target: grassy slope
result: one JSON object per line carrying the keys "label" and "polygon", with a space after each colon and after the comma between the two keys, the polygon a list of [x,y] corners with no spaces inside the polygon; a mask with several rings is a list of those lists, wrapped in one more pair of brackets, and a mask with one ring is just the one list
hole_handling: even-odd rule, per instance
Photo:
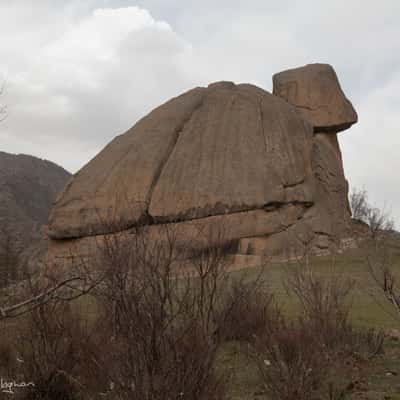
{"label": "grassy slope", "polygon": [[[333,269],[331,257],[319,257],[314,260],[315,269],[322,275],[327,276],[333,271],[337,273],[342,273],[356,281],[356,287],[353,301],[352,318],[355,326],[361,329],[372,328],[395,328],[400,330],[400,322],[396,322],[382,307],[391,310],[386,304],[378,305],[371,295],[376,289],[366,267],[364,258],[358,249],[336,257]],[[400,342],[388,341],[385,344],[385,354],[376,358],[364,368],[362,386],[367,390],[353,395],[352,399],[385,399],[400,400]],[[245,352],[240,343],[227,343],[220,355],[219,359],[218,368],[229,374],[229,400],[245,400],[266,399],[262,392],[262,388],[258,380],[256,367],[244,356]],[[285,268],[292,268],[294,265],[272,264],[264,267],[262,271],[262,275],[268,287],[275,295],[277,300],[288,315],[295,315],[297,308],[294,299],[288,297],[283,284]],[[77,304],[83,313],[87,315],[92,313],[95,308],[90,298],[80,298]],[[249,279],[254,279],[260,272],[260,268],[249,268],[231,272],[235,276],[244,276]],[[397,268],[400,272],[400,248],[396,261]],[[0,328],[0,343],[5,339]],[[15,320],[8,323],[17,323],[21,320]],[[396,374],[387,375],[389,371]]]}
{"label": "grassy slope", "polygon": [[[355,326],[361,329],[374,328],[395,328],[400,330],[400,320],[396,321],[390,315],[391,308],[383,300],[378,304],[377,299],[382,299],[367,269],[365,259],[359,250],[353,250],[344,254],[337,256],[332,265],[332,257],[320,257],[314,259],[313,264],[317,272],[326,277],[334,271],[354,279],[356,285],[353,297],[353,304],[351,316]],[[352,399],[385,399],[400,400],[400,341],[385,341],[385,353],[364,366],[361,385],[362,390],[354,393]],[[230,377],[230,399],[237,400],[264,399],[260,385],[257,379],[256,367],[249,362],[240,350],[240,344],[230,343],[225,348],[220,357],[220,368],[229,373]],[[286,268],[291,268],[291,265],[274,264],[264,267],[263,276],[270,290],[275,294],[276,298],[288,315],[295,315],[297,309],[294,299],[288,297],[283,282]],[[250,279],[255,278],[261,269],[255,268],[232,272],[235,274],[243,274]],[[400,253],[395,259],[396,269],[400,271]]]}

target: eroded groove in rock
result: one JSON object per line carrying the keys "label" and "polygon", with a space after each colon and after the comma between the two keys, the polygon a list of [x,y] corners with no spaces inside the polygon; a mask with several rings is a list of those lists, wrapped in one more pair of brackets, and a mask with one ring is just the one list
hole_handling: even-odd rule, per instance
{"label": "eroded groove in rock", "polygon": [[[269,145],[267,137],[265,131],[264,126],[264,122],[263,105],[262,98],[261,100],[260,98],[259,103],[260,122],[260,123],[263,136],[264,137],[265,151],[266,165],[267,163],[267,157],[269,149]],[[268,167],[267,165],[266,168]]]}
{"label": "eroded groove in rock", "polygon": [[194,109],[187,119],[183,121],[181,126],[176,130],[174,139],[167,150],[164,158],[161,162],[154,176],[148,192],[146,196],[146,212],[151,221],[155,219],[149,214],[149,207],[154,189],[161,175],[163,170],[175,148],[178,141],[186,126],[190,121],[193,117],[196,112],[202,107],[204,101],[201,101]]}
{"label": "eroded groove in rock", "polygon": [[289,188],[304,184],[305,182],[305,178],[303,178],[298,181],[293,182],[289,183],[283,185],[284,188]]}

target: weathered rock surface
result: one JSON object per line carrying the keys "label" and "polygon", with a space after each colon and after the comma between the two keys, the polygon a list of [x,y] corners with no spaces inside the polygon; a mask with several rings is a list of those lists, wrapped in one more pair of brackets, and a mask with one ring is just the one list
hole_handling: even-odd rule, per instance
{"label": "weathered rock surface", "polygon": [[348,184],[345,178],[340,151],[336,135],[330,134],[319,133],[314,136],[312,163],[316,181],[315,206],[313,211],[315,220],[315,230],[324,234],[333,235],[337,232],[341,232],[345,231],[348,225],[351,215],[350,207],[348,201]]}
{"label": "weathered rock surface", "polygon": [[[276,210],[267,212],[263,210],[254,210],[214,216],[175,223],[161,224],[144,226],[139,229],[126,230],[104,235],[91,236],[70,240],[51,240],[47,257],[51,262],[61,266],[68,265],[69,261],[80,261],[80,257],[85,259],[98,252],[109,237],[117,234],[121,243],[139,232],[145,233],[150,240],[164,240],[167,234],[174,238],[176,249],[183,248],[187,251],[188,244],[194,249],[199,249],[211,245],[229,243],[243,237],[273,235],[278,232],[283,232],[289,227],[293,226],[304,214],[305,210],[302,205],[288,205]],[[77,254],[79,258],[76,260]]]}
{"label": "weathered rock surface", "polygon": [[292,69],[278,73],[273,76],[273,93],[297,107],[300,112],[308,119],[313,126],[315,132],[338,132],[347,129],[353,124],[357,122],[357,115],[351,103],[345,96],[341,88],[334,69],[329,64],[310,64],[303,67]]}
{"label": "weathered rock surface", "polygon": [[263,209],[265,205],[296,202],[311,203],[314,190],[311,167],[312,129],[287,102],[255,87],[236,85],[229,83],[218,83],[204,89],[195,89],[161,106],[123,135],[116,138],[96,157],[80,171],[75,176],[57,202],[50,217],[49,234],[52,239],[72,238],[111,233],[117,223],[119,227],[125,229],[140,223],[155,223],[181,221],[256,209]]}
{"label": "weathered rock surface", "polygon": [[108,227],[111,223],[126,227],[132,226],[145,218],[153,189],[164,165],[175,145],[179,134],[196,109],[201,105],[204,89],[194,89],[156,109],[137,123],[134,127],[124,134],[117,137],[102,151],[76,174],[59,198],[52,212],[49,222],[49,235],[53,238],[66,238],[79,237],[104,233],[109,233],[112,228]]}
{"label": "weathered rock surface", "polygon": [[[270,203],[311,202],[313,189],[303,182],[311,180],[311,157],[309,146],[312,136],[311,130],[289,105],[278,98],[266,92],[261,93],[249,86],[209,86],[204,94],[202,106],[193,115],[179,135],[177,142],[155,185],[148,213],[157,221],[184,220],[261,208]],[[301,184],[301,190],[295,194],[286,188]],[[306,151],[297,151],[302,148]]]}
{"label": "weathered rock surface", "polygon": [[196,88],[168,102],[155,110],[124,134],[114,139],[104,150],[77,173],[57,201],[50,217],[49,230],[50,241],[49,255],[52,260],[62,260],[75,252],[88,255],[95,250],[99,239],[118,233],[130,233],[140,226],[156,237],[164,226],[172,227],[181,243],[189,241],[202,245],[202,240],[197,240],[200,231],[210,245],[222,228],[226,242],[236,241],[240,254],[275,255],[287,248],[288,236],[316,235],[318,249],[323,252],[330,242],[341,237],[347,231],[350,215],[347,200],[347,183],[344,176],[341,154],[336,134],[356,122],[357,116],[351,104],[344,96],[332,66],[315,64],[274,75],[274,95],[252,85],[227,82],[214,83],[205,88]]}

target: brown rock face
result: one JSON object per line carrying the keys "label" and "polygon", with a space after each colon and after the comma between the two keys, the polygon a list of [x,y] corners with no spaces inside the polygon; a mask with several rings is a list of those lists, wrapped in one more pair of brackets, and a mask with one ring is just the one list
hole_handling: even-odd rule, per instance
{"label": "brown rock face", "polygon": [[142,220],[146,218],[148,206],[152,196],[152,192],[164,165],[175,145],[180,132],[197,108],[201,105],[204,89],[194,89],[156,109],[137,123],[134,127],[124,134],[117,137],[109,144],[92,160],[78,172],[59,198],[51,214],[49,222],[49,234],[51,238],[68,238],[89,236],[101,233],[110,233],[105,226],[112,222],[124,227],[133,226]]}
{"label": "brown rock face", "polygon": [[[273,76],[273,93],[283,98],[296,107],[300,113],[314,128],[312,151],[312,167],[316,188],[313,207],[306,213],[305,218],[308,227],[319,236],[319,242],[345,235],[348,230],[351,214],[348,202],[348,185],[344,175],[342,157],[337,137],[337,132],[348,128],[357,121],[357,115],[352,105],[342,91],[335,72],[331,66],[324,64],[312,64],[279,73]],[[276,237],[274,239],[274,248],[279,248]],[[270,246],[266,246],[268,252]]]}
{"label": "brown rock face", "polygon": [[220,82],[205,89],[195,89],[163,105],[142,120],[126,133],[116,138],[96,157],[80,171],[66,188],[56,204],[50,217],[49,234],[52,239],[73,238],[113,232],[108,225],[118,222],[120,227],[127,228],[140,224],[182,221],[257,209],[262,209],[269,204],[296,202],[311,203],[313,194],[311,158],[312,129],[296,112],[294,108],[281,99],[250,85],[236,85]]}
{"label": "brown rock face", "polygon": [[50,245],[49,254],[53,260],[65,257],[74,248],[90,249],[95,240],[93,236],[102,237],[142,226],[154,235],[164,226],[173,226],[177,230],[180,242],[200,231],[212,233],[223,225],[227,241],[237,241],[240,252],[259,254],[278,253],[285,240],[285,232],[298,232],[310,227],[314,233],[331,238],[338,237],[345,231],[350,217],[347,204],[347,188],[336,132],[350,126],[358,119],[351,105],[342,92],[333,69],[329,66],[316,64],[274,75],[274,95],[252,85],[227,82],[214,83],[206,88],[196,88],[160,106],[124,134],[115,138],[109,145],[75,175],[58,200],[51,214],[49,226]]}
{"label": "brown rock face", "polygon": [[352,125],[357,122],[357,115],[351,103],[345,96],[341,88],[334,69],[329,64],[311,64],[303,67],[292,69],[278,73],[273,76],[273,94],[278,96],[284,99],[291,104],[297,107],[300,112],[310,121],[314,128],[314,132],[337,132],[348,129]]}

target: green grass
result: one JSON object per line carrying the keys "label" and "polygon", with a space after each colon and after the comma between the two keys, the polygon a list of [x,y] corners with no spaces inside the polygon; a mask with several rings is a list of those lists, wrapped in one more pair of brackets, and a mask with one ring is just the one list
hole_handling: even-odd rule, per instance
{"label": "green grass", "polygon": [[[333,262],[332,257],[319,257],[312,260],[315,271],[323,277],[328,277],[332,274],[340,274],[355,281],[355,287],[352,298],[351,319],[357,329],[366,329],[370,328],[383,329],[395,328],[400,330],[400,321],[391,317],[389,305],[385,303],[370,275],[362,250],[353,250],[337,256]],[[400,342],[386,340],[384,348],[385,352],[362,366],[362,378],[359,386],[362,390],[355,391],[352,395],[351,399],[359,400],[363,399],[378,400],[400,400]],[[262,387],[258,378],[256,366],[246,355],[246,345],[234,342],[225,343],[219,355],[217,369],[227,375],[229,391],[228,400],[256,400],[266,399]],[[268,289],[273,294],[287,316],[296,316],[298,312],[298,305],[293,297],[288,296],[284,286],[285,270],[294,268],[297,264],[284,264],[269,264],[262,268],[250,268],[232,271],[232,277],[244,277],[248,279],[255,279],[260,273]],[[85,316],[97,314],[95,303],[91,297],[82,297],[74,304]],[[400,273],[400,247],[393,265]],[[4,331],[0,330],[0,342],[10,339],[2,336]],[[8,324],[21,323],[19,319],[6,322]]]}
{"label": "green grass", "polygon": [[[385,353],[376,357],[371,361],[361,366],[360,380],[358,380],[356,389],[350,395],[349,399],[358,400],[364,399],[365,400],[400,400],[400,342],[385,341]],[[267,398],[258,379],[256,366],[245,356],[245,349],[239,343],[227,343],[221,353],[218,362],[218,368],[228,375],[228,399],[233,400],[266,400]]]}
{"label": "green grass", "polygon": [[[400,329],[400,320],[391,316],[392,308],[383,298],[369,272],[363,252],[359,250],[352,250],[336,257],[333,263],[332,257],[318,257],[313,260],[314,270],[324,278],[335,272],[354,280],[355,284],[352,296],[351,319],[355,327],[359,329],[367,329],[372,328],[385,330],[391,328]],[[350,399],[393,400],[400,400],[400,342],[386,340],[384,346],[384,354],[377,357],[362,366],[360,388],[352,393]],[[219,360],[219,368],[229,372],[230,377],[229,388],[229,399],[236,400],[265,399],[257,375],[256,367],[245,356],[238,343],[229,343],[224,348]],[[255,279],[260,273],[269,290],[273,294],[287,316],[296,316],[298,307],[294,298],[288,296],[284,286],[285,268],[294,268],[296,264],[271,264],[261,268],[244,269],[232,272],[234,276],[243,276],[247,279]],[[400,272],[400,250],[393,262],[394,269]]]}
{"label": "green grass", "polygon": [[[371,276],[367,267],[365,258],[359,250],[353,250],[337,256],[333,259],[331,256],[323,257],[316,257],[312,260],[312,264],[315,271],[323,277],[329,277],[332,273],[337,274],[342,274],[343,277],[351,279],[355,282],[355,286],[352,295],[351,319],[356,327],[365,328],[380,328],[384,329],[396,327],[400,330],[400,321],[392,317],[393,311],[391,307],[383,298]],[[268,264],[262,268],[248,268],[232,272],[234,276],[244,276],[248,279],[255,279],[260,273],[267,286],[269,291],[274,294],[277,301],[289,315],[295,315],[297,310],[295,299],[291,298],[288,294],[284,286],[285,274],[285,270],[296,267],[296,263],[281,264]],[[394,268],[399,271],[399,280],[400,278],[400,252],[394,260]]]}

